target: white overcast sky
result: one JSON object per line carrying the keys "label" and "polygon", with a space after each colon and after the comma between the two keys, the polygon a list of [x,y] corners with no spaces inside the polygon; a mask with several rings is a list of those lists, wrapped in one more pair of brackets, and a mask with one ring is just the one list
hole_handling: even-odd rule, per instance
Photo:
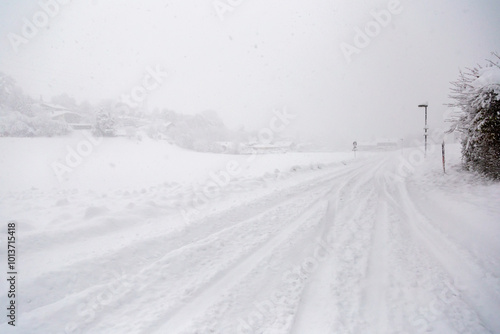
{"label": "white overcast sky", "polygon": [[483,63],[492,51],[500,51],[500,0],[401,0],[402,13],[392,17],[390,24],[348,63],[340,48],[342,42],[353,44],[356,27],[362,29],[373,19],[369,12],[386,9],[390,1],[368,0],[361,1],[345,0],[244,0],[221,20],[214,8],[214,0],[73,0],[62,6],[49,23],[15,53],[8,38],[9,33],[22,34],[23,18],[32,19],[41,10],[37,0],[2,0],[0,4],[0,70],[12,76],[27,94],[37,98],[41,95],[47,100],[54,95],[66,92],[81,101],[87,99],[94,103],[104,98],[117,99],[142,82],[147,67],[163,66],[169,74],[160,88],[149,93],[147,103],[150,108],[158,106],[189,114],[209,109],[217,111],[229,127],[236,127],[241,124],[252,130],[266,126],[274,108],[286,108],[298,116],[292,125],[306,137],[315,136],[337,143],[350,143],[353,139],[364,140],[373,136],[400,137],[407,133],[420,133],[423,126],[423,111],[416,106],[426,100],[429,104],[430,127],[440,126],[451,81],[456,79],[459,69]]}

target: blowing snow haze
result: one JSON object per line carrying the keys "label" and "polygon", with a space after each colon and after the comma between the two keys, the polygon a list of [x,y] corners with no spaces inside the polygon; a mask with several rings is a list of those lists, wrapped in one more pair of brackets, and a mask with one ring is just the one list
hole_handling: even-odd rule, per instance
{"label": "blowing snow haze", "polygon": [[41,96],[45,101],[64,93],[80,102],[89,100],[93,105],[105,100],[121,101],[127,95],[131,105],[140,105],[149,110],[165,108],[181,114],[194,114],[207,110],[215,110],[228,127],[258,130],[267,125],[274,109],[286,108],[297,117],[288,130],[290,134],[304,141],[315,139],[330,146],[348,147],[353,139],[366,140],[375,137],[397,138],[422,133],[423,114],[416,106],[426,100],[429,104],[429,127],[441,126],[450,82],[458,76],[458,70],[481,61],[499,48],[498,40],[500,3],[496,1],[434,0],[415,1],[401,0],[366,1],[320,0],[313,3],[296,0],[260,1],[197,0],[175,1],[129,1],[109,0],[77,1],[57,0],[25,1],[4,0],[0,5],[0,70],[13,78],[25,93],[36,99]]}
{"label": "blowing snow haze", "polygon": [[500,333],[500,19],[499,0],[0,0],[0,265],[3,269],[0,285],[0,333],[231,334]]}

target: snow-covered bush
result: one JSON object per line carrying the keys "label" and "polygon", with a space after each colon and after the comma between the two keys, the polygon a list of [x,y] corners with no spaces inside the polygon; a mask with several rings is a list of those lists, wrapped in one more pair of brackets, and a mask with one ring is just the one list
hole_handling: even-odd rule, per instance
{"label": "snow-covered bush", "polygon": [[96,118],[95,134],[98,136],[115,136],[116,130],[116,121],[114,117],[108,112],[102,110],[97,113]]}
{"label": "snow-covered bush", "polygon": [[496,55],[496,62],[490,61],[486,67],[479,66],[460,73],[459,79],[452,83],[453,87],[451,97],[454,101],[450,106],[458,110],[450,120],[453,124],[449,132],[456,131],[462,132],[462,154],[464,165],[468,170],[473,170],[496,179],[500,179],[500,56]]}
{"label": "snow-covered bush", "polygon": [[30,137],[34,135],[33,130],[30,126],[19,117],[8,116],[0,118],[0,135],[3,137],[11,136],[12,137]]}
{"label": "snow-covered bush", "polygon": [[49,137],[67,134],[70,130],[67,124],[63,122],[53,120],[45,116],[28,117],[17,112],[11,112],[8,116],[0,117],[0,136],[4,137],[8,136],[13,137],[32,137],[37,136],[42,137]]}
{"label": "snow-covered bush", "polygon": [[28,118],[28,124],[32,127],[34,136],[41,136],[48,137],[55,136],[64,135],[70,132],[70,129],[67,123],[61,121],[57,121],[53,120],[46,116],[37,116],[32,118]]}

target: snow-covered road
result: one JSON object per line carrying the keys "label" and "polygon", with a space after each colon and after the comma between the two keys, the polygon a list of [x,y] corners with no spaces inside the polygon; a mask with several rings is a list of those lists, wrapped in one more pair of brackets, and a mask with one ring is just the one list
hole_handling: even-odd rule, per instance
{"label": "snow-covered road", "polygon": [[[500,333],[500,208],[491,204],[500,200],[484,201],[479,194],[465,191],[460,181],[444,183],[425,181],[433,170],[424,166],[410,175],[402,174],[404,161],[399,151],[313,170],[297,171],[248,187],[248,191],[227,191],[208,205],[211,209],[188,221],[180,215],[163,209],[168,198],[160,187],[137,193],[68,195],[70,201],[57,201],[52,213],[75,223],[25,232],[22,241],[22,271],[19,324],[19,333],[369,333]],[[70,215],[84,206],[77,201],[88,204],[77,220]],[[42,204],[35,191],[27,200]],[[491,189],[493,196],[499,196],[498,185]],[[1,332],[8,327],[2,319]]]}

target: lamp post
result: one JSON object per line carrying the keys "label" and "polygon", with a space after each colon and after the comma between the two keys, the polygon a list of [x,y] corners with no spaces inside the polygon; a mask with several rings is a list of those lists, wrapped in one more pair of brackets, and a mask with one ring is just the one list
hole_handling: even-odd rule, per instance
{"label": "lamp post", "polygon": [[424,129],[425,145],[425,150],[424,157],[426,157],[427,149],[427,129],[428,131],[427,122],[427,110],[428,104],[421,104],[417,106],[425,108],[425,125]]}

